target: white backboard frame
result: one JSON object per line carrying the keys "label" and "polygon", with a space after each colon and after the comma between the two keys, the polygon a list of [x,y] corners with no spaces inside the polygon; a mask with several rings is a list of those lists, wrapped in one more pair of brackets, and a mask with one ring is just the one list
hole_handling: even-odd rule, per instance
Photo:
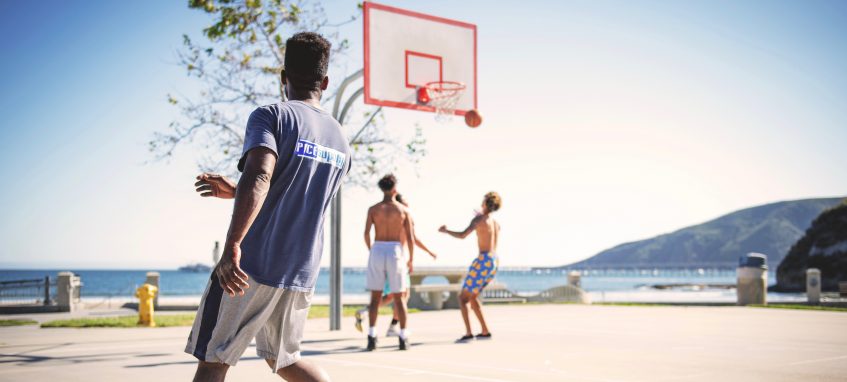
{"label": "white backboard frame", "polygon": [[[407,10],[370,2],[364,2],[364,103],[372,105],[384,106],[431,112],[436,112],[434,107],[417,102],[415,89],[430,81],[458,81],[464,83],[466,87],[465,93],[453,114],[462,116],[471,109],[477,109],[477,27],[473,24]],[[414,46],[421,36],[409,35],[401,37],[410,41],[409,46],[399,50],[392,50],[390,60],[377,56],[386,54],[383,45],[371,46],[371,43],[379,44],[380,36],[374,37],[374,18],[371,12],[384,12],[376,16],[388,15],[409,18],[409,24],[430,25],[434,31],[438,28],[444,32],[434,37],[445,39],[443,45],[439,40],[424,47]],[[384,74],[385,68],[378,65],[390,65],[390,69],[395,69],[390,92],[374,89],[373,82],[386,79],[374,79],[373,73]],[[396,33],[422,33],[419,28],[411,31],[397,30]],[[450,50],[451,41],[460,41],[458,53],[456,47]],[[461,78],[451,78],[451,73],[461,73]],[[385,82],[376,85],[385,87]],[[403,68],[403,73],[399,73],[399,68]],[[451,54],[455,60],[450,62]],[[457,55],[461,55],[460,59],[455,59]],[[451,33],[458,38],[451,38]],[[472,45],[468,40],[472,37]]]}

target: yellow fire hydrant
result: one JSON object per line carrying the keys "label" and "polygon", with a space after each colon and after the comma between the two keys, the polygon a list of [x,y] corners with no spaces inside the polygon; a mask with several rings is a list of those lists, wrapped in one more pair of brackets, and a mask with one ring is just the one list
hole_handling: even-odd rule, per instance
{"label": "yellow fire hydrant", "polygon": [[139,309],[138,307],[139,317],[138,326],[156,327],[154,319],[154,299],[158,291],[157,287],[150,284],[143,284],[141,287],[137,288],[135,297],[139,298]]}

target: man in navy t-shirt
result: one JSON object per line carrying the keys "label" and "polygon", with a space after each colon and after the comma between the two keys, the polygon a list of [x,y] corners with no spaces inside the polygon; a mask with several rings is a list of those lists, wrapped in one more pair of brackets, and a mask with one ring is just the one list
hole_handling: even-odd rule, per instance
{"label": "man in navy t-shirt", "polygon": [[323,225],[325,214],[344,177],[350,169],[350,148],[338,122],[320,107],[319,100],[328,83],[327,72],[330,43],[317,33],[297,33],[286,42],[285,65],[282,78],[289,101],[257,108],[249,117],[244,142],[243,153],[237,167],[243,174],[235,191],[230,180],[206,173],[198,177],[198,191],[204,196],[235,197],[235,206],[222,257],[215,269],[201,303],[186,349],[200,361],[195,377],[195,381],[222,380],[229,366],[234,365],[255,337],[258,355],[266,360],[273,370],[288,381],[318,381],[328,379],[325,373],[315,366],[300,360],[300,343],[318,273],[323,242]]}

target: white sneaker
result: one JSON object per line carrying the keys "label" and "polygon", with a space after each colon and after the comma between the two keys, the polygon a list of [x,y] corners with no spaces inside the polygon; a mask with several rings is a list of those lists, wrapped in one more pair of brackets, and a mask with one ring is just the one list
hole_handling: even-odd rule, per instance
{"label": "white sneaker", "polygon": [[397,325],[390,325],[390,326],[386,334],[386,337],[397,337],[399,336],[399,332],[397,329]]}

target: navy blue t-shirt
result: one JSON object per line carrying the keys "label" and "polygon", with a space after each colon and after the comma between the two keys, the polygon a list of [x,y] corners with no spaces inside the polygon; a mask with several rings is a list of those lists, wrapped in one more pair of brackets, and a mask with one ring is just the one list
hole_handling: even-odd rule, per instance
{"label": "navy blue t-shirt", "polygon": [[252,278],[264,285],[308,292],[313,290],[317,279],[323,247],[323,230],[325,214],[344,177],[350,169],[350,149],[338,123],[328,112],[299,101],[289,101],[257,108],[250,116],[247,124],[243,152],[237,168],[242,172],[248,150],[265,146],[276,153],[277,160],[268,194],[262,207],[241,244],[241,267]]}

